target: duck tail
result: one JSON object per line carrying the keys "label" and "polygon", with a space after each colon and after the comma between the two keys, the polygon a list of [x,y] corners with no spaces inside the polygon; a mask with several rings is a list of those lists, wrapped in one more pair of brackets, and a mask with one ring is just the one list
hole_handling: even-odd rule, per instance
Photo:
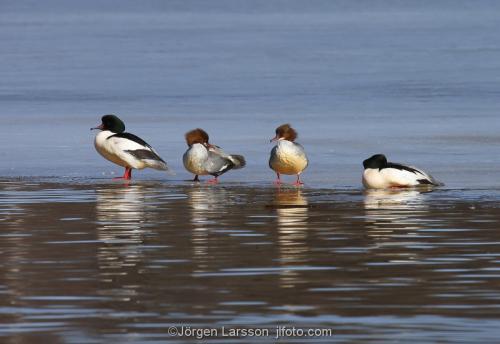
{"label": "duck tail", "polygon": [[239,169],[245,167],[246,163],[246,162],[245,158],[241,155],[231,155],[228,157],[234,165],[233,169]]}
{"label": "duck tail", "polygon": [[155,161],[150,161],[150,163],[149,167],[150,167],[157,170],[166,171],[167,174],[171,175],[175,175],[175,172],[162,160],[153,160]]}

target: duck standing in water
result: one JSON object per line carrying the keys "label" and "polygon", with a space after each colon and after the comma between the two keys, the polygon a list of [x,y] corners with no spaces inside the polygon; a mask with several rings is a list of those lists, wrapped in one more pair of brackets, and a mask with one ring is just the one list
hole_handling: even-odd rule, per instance
{"label": "duck standing in water", "polygon": [[227,154],[219,147],[209,143],[209,135],[202,129],[198,128],[185,133],[186,142],[189,147],[183,156],[183,162],[186,170],[196,175],[192,181],[199,181],[198,175],[211,175],[215,177],[207,182],[217,183],[219,176],[232,169],[239,169],[244,167],[246,163],[244,157],[240,155],[231,155]]}
{"label": "duck standing in water", "polygon": [[294,142],[297,137],[297,132],[288,124],[283,124],[276,129],[276,136],[270,141],[272,142],[277,141],[276,146],[271,150],[269,162],[269,167],[276,172],[277,176],[276,184],[280,185],[281,181],[280,174],[292,175],[297,175],[297,179],[294,185],[299,185],[303,184],[300,178],[300,174],[308,167],[308,159],[304,149],[300,144]]}
{"label": "duck standing in water", "polygon": [[143,169],[148,167],[158,170],[169,170],[166,163],[150,145],[140,138],[133,134],[125,132],[125,125],[116,115],[109,114],[102,117],[102,124],[97,127],[90,129],[92,130],[97,129],[101,130],[96,136],[94,142],[95,148],[103,157],[112,162],[125,168],[125,172],[123,176],[115,179],[123,179],[130,180],[132,177],[132,169]]}
{"label": "duck standing in water", "polygon": [[435,179],[429,174],[417,168],[396,163],[388,162],[384,154],[377,154],[363,161],[364,171],[362,181],[364,186],[369,189],[379,189],[395,187],[410,187],[422,185],[433,186],[437,186],[444,185]]}

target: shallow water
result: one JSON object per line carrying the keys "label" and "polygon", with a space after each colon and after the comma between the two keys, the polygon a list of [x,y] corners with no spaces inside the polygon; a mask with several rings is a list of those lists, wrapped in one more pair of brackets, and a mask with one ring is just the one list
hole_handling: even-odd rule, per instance
{"label": "shallow water", "polygon": [[[115,112],[125,120],[128,130],[146,139],[178,173],[176,180],[187,179],[180,159],[186,148],[182,134],[195,127],[204,127],[211,135],[212,141],[231,152],[245,154],[248,164],[247,169],[224,176],[226,180],[265,183],[274,177],[267,165],[271,137],[279,124],[290,122],[299,130],[299,139],[310,155],[311,165],[303,177],[310,187],[360,187],[361,160],[378,152],[385,153],[393,161],[413,164],[427,170],[453,188],[482,188],[499,187],[498,90],[500,86],[500,3],[495,1],[421,1],[414,3],[399,1],[220,1],[207,3],[202,1],[87,1],[79,3],[49,0],[42,2],[1,1],[0,8],[1,75],[0,94],[0,142],[3,146],[0,176],[42,176],[97,177],[122,172],[96,154],[92,145],[93,134],[87,130],[98,123],[102,114]],[[155,172],[143,171],[138,178],[170,178]]]}
{"label": "shallow water", "polygon": [[[334,336],[314,337],[314,342],[495,342],[498,336],[500,264],[499,209],[500,191],[424,190],[363,192],[356,190],[331,190],[259,187],[231,183],[215,186],[155,182],[113,183],[102,180],[77,180],[67,183],[34,180],[3,180],[0,184],[0,222],[2,226],[0,245],[0,312],[2,341],[87,343],[92,342],[194,342],[193,337],[171,337],[169,327],[269,329],[271,337],[205,337],[206,342],[272,342],[276,326],[331,329]],[[282,342],[301,343],[307,340],[300,337],[284,337]]]}
{"label": "shallow water", "polygon": [[[205,337],[205,342],[273,342],[267,337],[221,338],[220,327],[269,329],[273,336],[277,325],[333,330],[333,336],[314,337],[315,342],[469,342],[498,342],[500,240],[498,236],[500,181],[498,94],[500,87],[500,3],[495,1],[285,1],[75,1],[49,0],[45,1],[0,1],[0,289],[0,342],[42,343],[167,342],[193,343],[193,337],[171,337],[169,327],[219,328],[218,337]],[[128,130],[146,139],[177,172],[174,177],[148,170],[135,173],[133,184],[109,181],[123,171],[102,159],[93,149],[93,128],[104,113],[115,113],[125,120]],[[247,158],[247,168],[225,174],[218,186],[196,185],[184,181],[192,177],[182,168],[183,132],[199,126],[210,132],[213,143]],[[386,153],[391,161],[415,164],[447,184],[438,190],[363,193],[360,188],[361,161],[374,153]],[[275,189],[267,161],[275,126],[290,121],[298,130],[311,162],[303,177],[306,187]],[[282,342],[304,343],[305,338],[287,337]]]}

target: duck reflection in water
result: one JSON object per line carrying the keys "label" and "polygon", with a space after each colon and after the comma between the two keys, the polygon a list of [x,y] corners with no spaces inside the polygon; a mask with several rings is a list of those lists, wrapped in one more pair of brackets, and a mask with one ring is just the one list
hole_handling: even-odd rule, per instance
{"label": "duck reflection in water", "polygon": [[418,210],[426,207],[425,201],[425,194],[432,191],[432,189],[427,189],[423,188],[419,189],[368,189],[364,191],[365,198],[364,199],[364,205],[365,209],[371,209],[375,210],[380,209],[388,209],[392,210],[396,209],[407,210]]}
{"label": "duck reflection in water", "polygon": [[190,217],[193,230],[192,232],[193,261],[195,265],[194,273],[203,273],[209,271],[209,263],[210,257],[209,253],[210,245],[210,227],[214,225],[220,227],[224,225],[224,221],[223,216],[227,210],[225,208],[230,201],[230,197],[227,191],[223,189],[216,189],[200,185],[201,186],[192,188],[187,191],[190,209]]}
{"label": "duck reflection in water", "polygon": [[[300,271],[293,269],[293,266],[302,266],[307,264],[309,247],[307,243],[308,231],[308,218],[309,214],[308,201],[300,189],[277,189],[274,199],[274,205],[276,209],[277,216],[279,257],[280,263],[283,267],[280,278],[280,284],[282,288],[293,288],[300,280]],[[287,265],[292,268],[286,269]]]}
{"label": "duck reflection in water", "polygon": [[97,190],[96,214],[98,239],[106,245],[99,246],[98,257],[99,267],[103,275],[126,274],[125,267],[136,266],[141,259],[142,252],[141,247],[143,244],[145,235],[148,233],[147,226],[147,222],[154,222],[155,212],[150,211],[154,206],[146,202],[147,187],[140,185],[127,185],[125,186],[113,186],[106,188]]}
{"label": "duck reflection in water", "polygon": [[393,189],[378,189],[376,190],[366,190],[364,202],[366,230],[367,235],[374,241],[370,250],[388,250],[384,255],[389,262],[408,263],[412,263],[416,261],[418,257],[414,250],[409,249],[409,246],[420,245],[424,242],[420,230],[424,228],[423,218],[428,218],[428,205],[426,201],[426,193],[431,191],[426,189],[413,189],[409,190]]}
{"label": "duck reflection in water", "polygon": [[32,283],[26,283],[25,277],[29,272],[31,265],[24,263],[31,260],[31,251],[36,247],[31,236],[26,234],[26,228],[31,227],[25,223],[25,217],[29,210],[15,204],[2,204],[0,211],[0,223],[4,232],[10,234],[3,237],[4,248],[1,253],[2,259],[2,265],[1,284],[5,289],[9,291],[4,293],[5,302],[12,305],[16,304],[18,307],[27,306],[28,302],[22,300],[22,297],[30,294]]}

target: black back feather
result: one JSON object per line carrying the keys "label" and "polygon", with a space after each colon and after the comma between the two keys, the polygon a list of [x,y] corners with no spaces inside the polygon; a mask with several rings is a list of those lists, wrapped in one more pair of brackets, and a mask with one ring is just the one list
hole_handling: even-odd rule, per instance
{"label": "black back feather", "polygon": [[147,160],[157,160],[163,162],[164,162],[157,154],[152,151],[144,149],[140,149],[136,150],[126,150],[126,152],[132,155],[136,158],[142,160],[142,159]]}
{"label": "black back feather", "polygon": [[135,142],[143,146],[150,148],[152,148],[149,144],[142,139],[135,135],[130,133],[122,132],[124,133],[117,133],[108,137],[107,139],[114,138],[112,137],[124,138]]}
{"label": "black back feather", "polygon": [[414,168],[404,165],[401,164],[388,162],[386,166],[382,168],[393,168],[395,169],[408,171],[415,174],[420,174],[422,173],[418,170]]}
{"label": "black back feather", "polygon": [[[150,149],[152,151],[146,150],[127,150],[127,152],[133,155],[139,159],[148,159],[157,160],[161,161],[165,163],[165,161],[153,151],[153,148],[149,144],[139,137],[133,134],[124,132],[122,133],[118,133],[110,136],[106,139],[114,138],[112,137],[122,138],[130,140]],[[150,152],[148,154],[144,152]],[[139,157],[143,155],[145,157]]]}

